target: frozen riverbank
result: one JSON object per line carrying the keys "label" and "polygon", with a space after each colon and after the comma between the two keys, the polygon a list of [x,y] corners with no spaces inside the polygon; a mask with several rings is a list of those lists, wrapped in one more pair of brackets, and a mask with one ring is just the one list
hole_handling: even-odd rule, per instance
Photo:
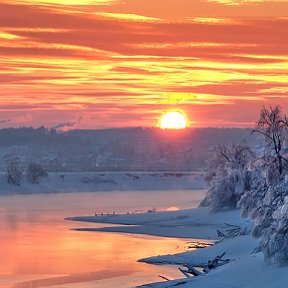
{"label": "frozen riverbank", "polygon": [[[220,241],[213,246],[173,255],[159,256],[155,256],[139,260],[144,262],[156,264],[174,264],[181,265],[189,263],[196,267],[205,265],[208,261],[225,252],[225,259],[230,259],[229,263],[214,270],[202,276],[187,278],[144,285],[143,287],[175,287],[226,288],[283,288],[288,281],[288,267],[281,268],[274,265],[265,265],[262,253],[255,254],[251,253],[257,245],[257,240],[253,239],[250,235],[246,235]],[[68,219],[72,220],[102,223],[124,224],[126,226],[97,228],[82,228],[77,230],[86,231],[99,231],[144,234],[174,237],[182,237],[194,239],[211,239],[215,240],[219,239],[216,232],[217,229],[225,230],[227,222],[233,224],[247,227],[251,227],[252,223],[244,219],[240,219],[240,212],[236,210],[210,214],[206,208],[198,208],[196,209],[168,212],[160,212],[129,215],[115,215],[91,217],[74,217]]]}
{"label": "frozen riverbank", "polygon": [[221,229],[226,227],[225,223],[227,222],[239,225],[248,225],[249,223],[245,220],[241,219],[237,210],[226,212],[217,213],[211,215],[207,208],[196,208],[184,210],[167,212],[156,212],[125,215],[88,216],[67,218],[71,220],[99,223],[120,224],[126,226],[120,226],[97,228],[84,228],[80,230],[93,231],[117,232],[124,233],[145,234],[159,236],[200,239],[208,239],[215,240],[219,239],[216,232],[217,229]]}
{"label": "frozen riverbank", "polygon": [[204,188],[205,186],[202,172],[74,172],[49,173],[48,177],[40,179],[40,183],[36,184],[33,184],[28,181],[24,175],[23,175],[20,186],[12,185],[7,183],[7,178],[4,172],[0,174],[0,194],[16,194],[39,193],[79,192],[96,191],[105,191],[154,190],[193,189]]}

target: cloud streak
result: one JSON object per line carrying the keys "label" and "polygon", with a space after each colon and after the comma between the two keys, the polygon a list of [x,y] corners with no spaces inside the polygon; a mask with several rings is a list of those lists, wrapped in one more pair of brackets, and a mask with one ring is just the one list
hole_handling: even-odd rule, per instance
{"label": "cloud streak", "polygon": [[[256,6],[271,12],[267,7],[272,4],[268,1],[261,1],[245,4],[240,1],[233,1],[232,5],[219,1],[206,2],[195,0],[193,11],[202,8],[215,10],[213,18],[190,12],[191,0],[167,1],[167,10],[155,9],[151,12],[152,3],[161,9],[163,1],[138,0],[116,1],[86,1],[81,7],[77,1],[69,4],[62,1],[27,1],[17,1],[13,4],[0,0],[0,112],[8,119],[18,116],[17,125],[43,125],[60,128],[71,127],[96,128],[143,125],[154,126],[157,122],[157,118],[163,110],[178,108],[184,110],[195,125],[203,126],[232,125],[240,126],[244,123],[252,123],[252,113],[236,117],[238,109],[247,105],[253,107],[255,119],[261,106],[273,103],[287,105],[288,40],[286,36],[288,28],[288,18],[279,17],[277,8],[274,17],[245,17],[249,14],[242,12],[244,8],[252,13]],[[239,12],[238,16],[226,18],[226,9]],[[85,121],[66,121],[80,114],[85,116]],[[32,113],[31,117],[19,117],[19,113],[25,114]],[[279,1],[274,3],[276,7],[287,4]],[[185,6],[177,5],[179,1]],[[209,120],[212,114],[214,121]],[[185,12],[185,17],[179,17]]]}

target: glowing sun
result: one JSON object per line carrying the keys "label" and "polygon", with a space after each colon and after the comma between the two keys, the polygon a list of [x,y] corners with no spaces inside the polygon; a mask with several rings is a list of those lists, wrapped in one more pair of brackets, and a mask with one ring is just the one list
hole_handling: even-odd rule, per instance
{"label": "glowing sun", "polygon": [[182,112],[178,111],[170,111],[165,113],[164,113],[159,122],[159,124],[160,128],[165,129],[184,129],[184,128],[188,127],[188,121],[186,117]]}

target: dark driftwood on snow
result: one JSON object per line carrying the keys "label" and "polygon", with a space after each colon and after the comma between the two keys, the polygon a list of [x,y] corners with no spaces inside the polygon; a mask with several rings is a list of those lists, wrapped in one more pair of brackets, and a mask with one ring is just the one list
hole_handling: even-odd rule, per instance
{"label": "dark driftwood on snow", "polygon": [[184,264],[184,266],[188,269],[186,270],[185,270],[181,268],[178,269],[187,277],[191,277],[191,275],[195,276],[199,276],[204,274],[203,273],[195,268],[194,267],[192,264]]}
{"label": "dark driftwood on snow", "polygon": [[227,227],[225,232],[218,229],[217,228],[216,232],[218,236],[218,237],[227,238],[233,238],[237,236],[245,235],[249,233],[249,231],[248,227],[242,227],[238,225],[236,225],[225,223],[225,224]]}
{"label": "dark driftwood on snow", "polygon": [[207,266],[208,267],[204,268],[204,272],[208,273],[210,269],[211,270],[228,263],[231,260],[229,259],[222,259],[225,254],[225,252],[222,254],[217,256],[211,260],[208,261]]}
{"label": "dark driftwood on snow", "polygon": [[171,281],[171,279],[164,277],[166,276],[158,275],[159,277],[167,281]]}
{"label": "dark driftwood on snow", "polygon": [[[191,276],[190,274],[192,274],[192,275],[194,274],[190,273],[190,271],[185,270],[181,268],[179,268],[180,272],[181,272],[188,278],[192,277]],[[196,275],[195,275],[193,276],[198,276]]]}
{"label": "dark driftwood on snow", "polygon": [[179,270],[187,277],[191,277],[191,275],[196,276],[200,276],[205,274],[209,272],[210,270],[215,269],[220,266],[227,264],[229,261],[230,263],[230,259],[221,259],[224,257],[225,253],[225,252],[215,257],[211,260],[208,260],[207,265],[204,267],[203,272],[202,272],[198,270],[191,264],[184,264],[184,266],[188,269],[186,270],[179,268]]}

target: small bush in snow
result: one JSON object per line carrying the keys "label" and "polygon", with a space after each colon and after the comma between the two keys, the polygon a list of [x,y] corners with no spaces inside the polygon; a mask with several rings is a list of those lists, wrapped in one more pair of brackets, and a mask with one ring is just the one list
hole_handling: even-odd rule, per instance
{"label": "small bush in snow", "polygon": [[39,183],[39,181],[41,177],[45,177],[47,176],[47,172],[42,168],[42,166],[36,163],[30,163],[27,168],[26,173],[28,179],[31,183],[35,184]]}
{"label": "small bush in snow", "polygon": [[22,175],[22,170],[19,165],[18,162],[14,161],[12,161],[7,164],[6,172],[7,182],[14,185],[20,186]]}

